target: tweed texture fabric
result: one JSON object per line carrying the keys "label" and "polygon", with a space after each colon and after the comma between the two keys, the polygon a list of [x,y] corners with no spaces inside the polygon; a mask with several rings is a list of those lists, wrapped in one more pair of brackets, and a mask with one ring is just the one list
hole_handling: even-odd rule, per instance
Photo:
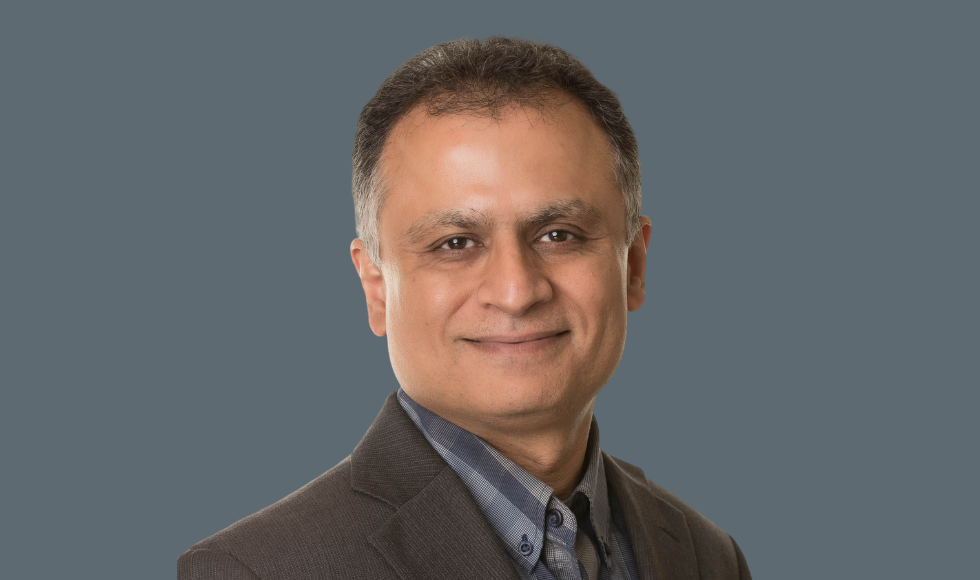
{"label": "tweed texture fabric", "polygon": [[593,417],[587,444],[585,473],[565,504],[554,496],[554,490],[478,437],[425,408],[400,389],[397,393],[399,402],[429,442],[462,479],[513,559],[521,577],[530,580],[637,580],[638,576],[625,530],[618,528],[612,520],[599,441],[598,425]]}
{"label": "tweed texture fabric", "polygon": [[[349,457],[313,481],[278,502],[195,544],[178,559],[178,580],[284,580],[351,579],[375,580],[456,579],[520,580],[520,574],[502,541],[461,478],[429,443],[391,393],[374,423]],[[645,478],[641,469],[601,453],[614,523],[626,530],[640,580],[751,579],[744,557],[730,536],[671,494]]]}

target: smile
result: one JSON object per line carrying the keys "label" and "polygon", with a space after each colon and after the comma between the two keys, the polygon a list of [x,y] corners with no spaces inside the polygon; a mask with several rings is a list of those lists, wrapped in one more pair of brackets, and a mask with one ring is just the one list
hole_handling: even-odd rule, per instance
{"label": "smile", "polygon": [[517,335],[490,335],[477,338],[464,338],[463,342],[487,354],[511,355],[509,356],[532,354],[549,349],[565,341],[571,331],[550,331]]}

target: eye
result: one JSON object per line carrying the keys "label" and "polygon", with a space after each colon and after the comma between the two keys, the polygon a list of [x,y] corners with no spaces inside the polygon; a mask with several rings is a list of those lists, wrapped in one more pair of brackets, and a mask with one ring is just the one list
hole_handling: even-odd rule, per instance
{"label": "eye", "polygon": [[472,239],[460,236],[453,237],[445,241],[440,247],[440,249],[459,250],[474,247],[475,243]]}
{"label": "eye", "polygon": [[539,241],[552,242],[564,242],[575,238],[575,236],[569,232],[564,230],[553,230],[539,238]]}

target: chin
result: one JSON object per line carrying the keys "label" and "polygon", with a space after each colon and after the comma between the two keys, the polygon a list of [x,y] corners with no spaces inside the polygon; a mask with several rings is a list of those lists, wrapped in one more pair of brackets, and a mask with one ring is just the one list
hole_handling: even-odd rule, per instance
{"label": "chin", "polygon": [[535,376],[503,376],[496,379],[475,384],[471,400],[483,414],[501,416],[519,416],[539,414],[549,414],[571,402],[569,398],[575,392],[567,387],[567,381],[549,381],[539,374]]}

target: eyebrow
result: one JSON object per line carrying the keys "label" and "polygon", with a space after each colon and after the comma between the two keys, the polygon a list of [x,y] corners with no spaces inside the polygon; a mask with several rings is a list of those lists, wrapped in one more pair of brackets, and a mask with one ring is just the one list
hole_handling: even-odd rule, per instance
{"label": "eyebrow", "polygon": [[[472,209],[449,209],[430,212],[414,222],[406,232],[404,237],[411,243],[419,243],[425,240],[434,230],[449,229],[467,230],[472,231],[493,229],[494,221],[491,215],[483,211]],[[578,221],[587,226],[594,225],[600,221],[601,213],[596,207],[578,198],[568,198],[554,201],[538,208],[526,215],[521,216],[518,220],[518,225],[521,230],[534,228],[556,220],[571,220]]]}
{"label": "eyebrow", "polygon": [[456,209],[452,210],[436,210],[425,215],[419,219],[406,231],[405,236],[411,243],[419,243],[434,230],[451,228],[465,230],[492,229],[493,225],[493,219],[488,213],[472,209],[465,210]]}
{"label": "eyebrow", "polygon": [[559,220],[572,220],[581,222],[585,225],[593,225],[599,222],[601,218],[601,212],[594,206],[578,198],[570,198],[553,202],[539,208],[530,214],[519,218],[520,229],[527,229],[546,224],[546,223]]}

